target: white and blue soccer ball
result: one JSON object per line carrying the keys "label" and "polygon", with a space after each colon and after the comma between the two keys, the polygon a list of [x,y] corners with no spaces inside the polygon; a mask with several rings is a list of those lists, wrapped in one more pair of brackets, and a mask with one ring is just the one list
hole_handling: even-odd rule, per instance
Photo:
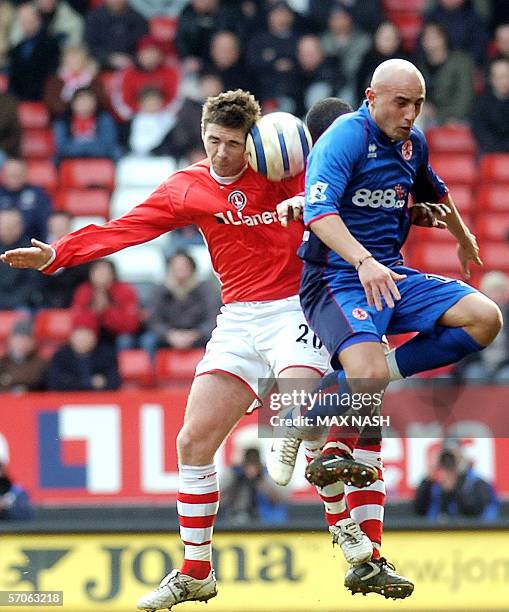
{"label": "white and blue soccer ball", "polygon": [[261,174],[271,181],[277,181],[298,175],[305,167],[306,160],[312,145],[312,140],[309,132],[303,121],[289,113],[283,112],[274,112],[266,115],[256,122],[247,136],[246,147],[250,166],[257,172]]}

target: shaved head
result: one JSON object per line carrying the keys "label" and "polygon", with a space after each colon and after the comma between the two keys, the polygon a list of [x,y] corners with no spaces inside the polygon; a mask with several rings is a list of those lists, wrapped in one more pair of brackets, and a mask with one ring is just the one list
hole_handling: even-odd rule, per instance
{"label": "shaved head", "polygon": [[408,139],[415,120],[419,114],[425,98],[425,82],[422,74],[415,65],[408,61],[401,59],[391,59],[380,64],[376,69],[373,75],[370,86],[366,90],[369,111],[373,119],[380,129],[392,140]]}
{"label": "shaved head", "polygon": [[397,58],[385,61],[378,66],[372,76],[370,87],[374,89],[387,85],[391,85],[395,82],[408,81],[414,81],[417,85],[422,87],[423,93],[425,92],[425,83],[423,75],[417,67],[412,63],[406,60]]}

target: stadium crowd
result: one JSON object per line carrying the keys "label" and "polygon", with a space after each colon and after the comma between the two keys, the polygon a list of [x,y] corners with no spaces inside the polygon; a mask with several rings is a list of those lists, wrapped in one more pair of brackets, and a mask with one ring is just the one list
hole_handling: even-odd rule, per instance
{"label": "stadium crowd", "polygon": [[[375,66],[394,56],[410,59],[422,70],[428,84],[427,101],[419,125],[428,132],[432,164],[450,185],[458,207],[479,238],[486,269],[497,272],[497,302],[506,309],[509,302],[508,265],[509,202],[507,198],[509,141],[509,7],[503,0],[295,0],[287,2],[268,0],[155,0],[149,3],[136,0],[39,0],[24,2],[3,1],[0,5],[0,164],[0,251],[27,245],[31,237],[48,242],[88,223],[118,216],[146,197],[157,183],[174,169],[204,156],[199,127],[202,101],[222,90],[240,87],[254,92],[266,111],[281,110],[303,116],[316,100],[332,95],[358,106]],[[172,380],[172,350],[186,356],[189,378],[210,334],[219,306],[219,297],[201,237],[191,227],[138,248],[139,256],[121,252],[112,259],[61,271],[51,277],[3,266],[0,276],[0,389],[114,389],[123,384],[145,385]],[[417,229],[406,254],[409,265],[457,277],[454,242],[440,232]],[[462,364],[458,373],[504,379],[509,361],[509,344],[505,334],[482,363]],[[490,291],[494,281],[477,274],[472,281]]]}

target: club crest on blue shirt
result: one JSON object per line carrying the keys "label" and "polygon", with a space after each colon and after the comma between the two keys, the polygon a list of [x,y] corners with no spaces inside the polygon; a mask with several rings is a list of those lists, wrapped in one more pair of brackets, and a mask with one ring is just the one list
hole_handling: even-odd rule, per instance
{"label": "club crest on blue shirt", "polygon": [[247,197],[243,192],[236,190],[229,194],[228,199],[229,203],[233,205],[235,209],[239,212],[243,210],[247,203]]}
{"label": "club crest on blue shirt", "polygon": [[412,158],[413,148],[412,141],[409,139],[403,143],[402,148],[402,155],[404,160],[408,161]]}
{"label": "club crest on blue shirt", "polygon": [[357,307],[359,308],[354,308],[352,311],[352,316],[357,319],[360,320],[365,320],[368,318],[368,314],[364,309]]}

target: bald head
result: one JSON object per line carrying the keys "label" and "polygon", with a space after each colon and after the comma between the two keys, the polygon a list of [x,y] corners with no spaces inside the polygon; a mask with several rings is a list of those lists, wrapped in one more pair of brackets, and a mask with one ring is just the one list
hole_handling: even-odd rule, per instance
{"label": "bald head", "polygon": [[397,58],[382,62],[375,70],[372,77],[370,87],[374,89],[389,85],[394,85],[395,82],[402,83],[410,83],[417,87],[421,87],[424,96],[425,90],[425,83],[423,75],[414,64],[406,60]]}
{"label": "bald head", "polygon": [[377,67],[373,75],[370,86],[366,90],[369,110],[372,117],[382,131],[393,140],[402,140],[408,138],[415,120],[419,114],[425,97],[425,81],[420,71],[411,62],[401,59],[392,59],[384,62]]}

